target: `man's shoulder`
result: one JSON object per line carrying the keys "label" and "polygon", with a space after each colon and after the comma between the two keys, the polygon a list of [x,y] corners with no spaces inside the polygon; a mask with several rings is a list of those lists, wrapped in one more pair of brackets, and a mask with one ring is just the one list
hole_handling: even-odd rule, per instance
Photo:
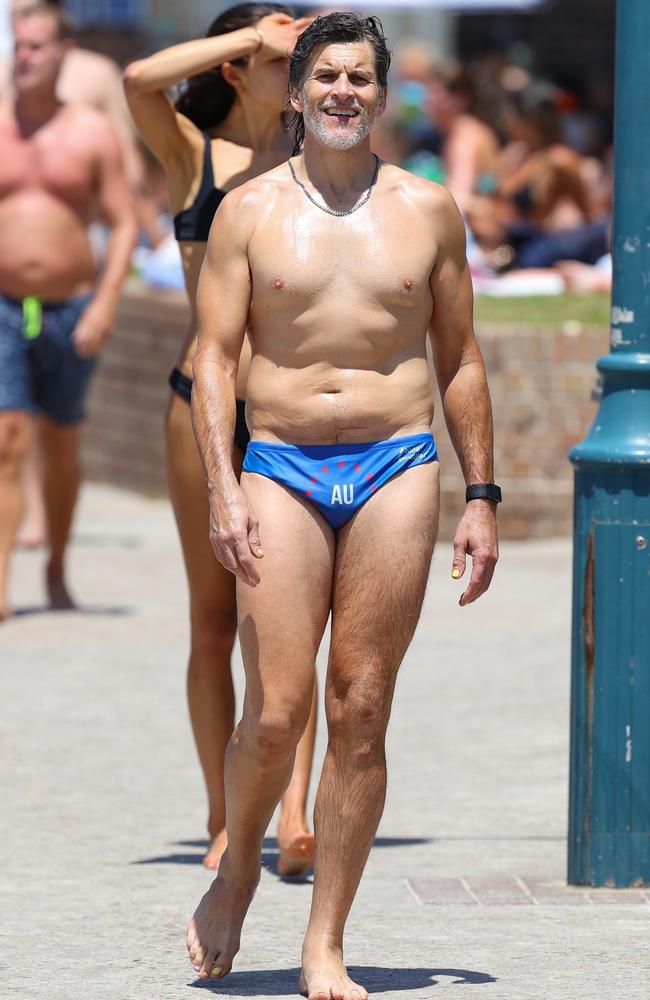
{"label": "man's shoulder", "polygon": [[117,63],[111,58],[101,53],[73,46],[66,55],[64,65],[64,72],[68,74],[76,86],[82,85],[86,90],[90,86],[93,91],[106,85],[112,85],[116,82],[121,83],[121,72]]}
{"label": "man's shoulder", "polygon": [[451,214],[459,212],[451,193],[442,185],[438,183],[414,174],[393,164],[385,163],[382,168],[387,188],[419,209],[436,214]]}
{"label": "man's shoulder", "polygon": [[83,136],[85,143],[94,146],[97,142],[105,142],[111,138],[115,138],[115,131],[110,117],[107,113],[92,106],[75,102],[64,103],[61,113],[61,121],[67,128],[78,130],[78,134]]}

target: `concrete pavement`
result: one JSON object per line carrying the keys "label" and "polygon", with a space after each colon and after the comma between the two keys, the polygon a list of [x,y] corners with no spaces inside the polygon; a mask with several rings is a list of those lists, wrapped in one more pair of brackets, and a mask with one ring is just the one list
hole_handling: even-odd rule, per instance
{"label": "concrete pavement", "polygon": [[[282,998],[296,995],[300,944],[309,909],[310,883],[285,884],[272,872],[276,850],[271,827],[264,851],[265,869],[233,974],[220,983],[197,983],[185,954],[184,925],[211,878],[200,864],[204,840],[204,797],[184,703],[184,664],[187,642],[186,597],[179,550],[167,503],[93,485],[84,491],[71,558],[71,580],[83,606],[79,613],[52,614],[42,611],[42,552],[17,554],[11,595],[21,614],[0,629],[0,825],[4,926],[0,943],[1,996],[93,1000],[189,1000],[199,991],[236,998]],[[423,1000],[442,994],[467,1000],[592,1000],[596,997],[645,1000],[650,989],[650,894],[591,893],[564,890],[569,676],[570,545],[562,541],[505,544],[493,588],[474,608],[456,607],[460,586],[450,580],[450,546],[439,545],[420,627],[400,675],[389,737],[389,795],[379,833],[349,924],[345,952],[356,974],[378,1000]],[[317,766],[324,751],[321,726]]]}

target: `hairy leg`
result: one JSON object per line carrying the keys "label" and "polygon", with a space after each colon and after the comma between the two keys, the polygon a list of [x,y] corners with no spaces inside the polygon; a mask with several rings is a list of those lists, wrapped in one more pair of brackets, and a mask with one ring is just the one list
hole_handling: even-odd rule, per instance
{"label": "hairy leg", "polygon": [[261,583],[254,589],[238,583],[239,632],[246,677],[246,689],[242,717],[229,744],[226,759],[226,789],[228,845],[219,869],[219,875],[201,902],[188,928],[188,947],[193,966],[201,978],[226,975],[238,950],[241,927],[259,878],[262,839],[275,808],[291,778],[297,744],[307,724],[312,700],[315,657],[329,613],[334,544],[332,531],[309,505],[271,480],[245,473],[241,484],[259,520],[264,557],[260,565]]}
{"label": "hairy leg", "polygon": [[407,470],[387,483],[338,534],[332,598],[332,634],[325,703],[328,722],[328,747],[316,801],[315,828],[318,846],[311,914],[303,949],[302,989],[311,1000],[367,1000],[366,990],[348,978],[343,959],[343,931],[384,806],[386,785],[385,740],[397,672],[415,630],[423,600],[436,533],[438,505],[438,464],[432,463]]}
{"label": "hairy leg", "polygon": [[40,447],[43,463],[43,491],[46,513],[50,551],[46,571],[46,583],[50,606],[54,609],[65,610],[76,607],[65,580],[65,556],[80,484],[80,470],[78,457],[79,441],[79,426],[58,424],[43,416],[39,420]]}
{"label": "hairy leg", "polygon": [[10,553],[13,546],[23,507],[21,472],[29,441],[32,422],[26,412],[8,411],[0,411],[0,622],[11,616],[7,599],[7,588]]}

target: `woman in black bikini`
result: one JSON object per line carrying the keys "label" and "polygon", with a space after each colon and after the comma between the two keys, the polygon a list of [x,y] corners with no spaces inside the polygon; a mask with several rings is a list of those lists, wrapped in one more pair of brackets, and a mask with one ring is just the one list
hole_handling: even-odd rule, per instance
{"label": "woman in black bikini", "polygon": [[[208,793],[210,846],[203,862],[207,867],[216,869],[226,844],[223,775],[225,749],[234,727],[234,696],[230,660],[236,633],[235,578],[221,567],[212,551],[208,535],[209,509],[203,471],[193,436],[189,406],[196,335],[195,293],[211,221],[226,191],[278,165],[291,154],[291,143],[280,119],[287,88],[287,54],[308,22],[294,20],[286,7],[273,3],[244,3],[227,10],[212,23],[205,38],[175,46],[127,66],[124,77],[128,103],[142,137],[166,169],[177,237],[181,251],[191,314],[190,329],[170,379],[172,391],[166,422],[167,468],[169,488],[182,545],[190,591],[191,645],[188,673],[188,700],[194,735]],[[311,867],[315,846],[306,821],[306,803],[315,735],[316,691],[310,722],[298,749],[293,777],[285,794],[277,832],[280,849],[278,872],[296,875]],[[237,383],[237,423],[234,454],[240,468],[248,438],[243,406],[251,351],[247,342],[240,360]],[[174,107],[165,90],[188,80]]]}

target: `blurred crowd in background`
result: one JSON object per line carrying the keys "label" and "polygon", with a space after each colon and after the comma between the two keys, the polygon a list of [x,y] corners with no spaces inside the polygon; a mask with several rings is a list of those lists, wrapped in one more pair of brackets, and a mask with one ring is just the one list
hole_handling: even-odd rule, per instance
{"label": "blurred crowd in background", "polygon": [[396,52],[387,113],[375,129],[375,147],[381,155],[413,172],[448,186],[466,218],[468,253],[476,290],[494,294],[529,294],[607,288],[612,277],[609,244],[612,200],[611,147],[611,93],[603,93],[602,84],[580,94],[538,77],[528,63],[526,48],[515,46],[512,53],[494,51],[468,64],[437,60],[422,46],[411,44]]}
{"label": "blurred crowd in background", "polygon": [[[565,291],[609,290],[611,280],[610,229],[612,202],[612,84],[602,74],[572,85],[543,77],[535,70],[535,56],[523,41],[511,37],[507,45],[492,47],[466,63],[438,56],[428,44],[403,41],[395,46],[387,112],[375,127],[374,146],[379,155],[417,174],[448,186],[466,218],[469,260],[477,293],[495,295],[559,294]],[[139,180],[142,233],[134,259],[135,272],[152,285],[183,288],[183,277],[178,247],[174,240],[163,171],[149,152],[134,138],[140,155]],[[12,0],[15,8],[30,0]],[[114,89],[120,73],[115,65]]]}

